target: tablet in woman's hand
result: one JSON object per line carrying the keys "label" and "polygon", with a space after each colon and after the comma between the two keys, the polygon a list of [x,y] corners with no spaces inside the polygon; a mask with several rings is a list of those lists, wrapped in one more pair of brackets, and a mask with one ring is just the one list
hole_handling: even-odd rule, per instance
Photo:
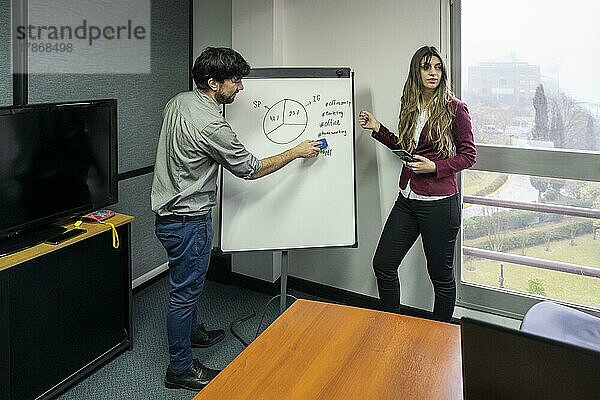
{"label": "tablet in woman's hand", "polygon": [[403,161],[408,162],[415,162],[419,161],[410,154],[410,153],[403,149],[399,149],[397,150],[392,150],[393,153],[400,157]]}

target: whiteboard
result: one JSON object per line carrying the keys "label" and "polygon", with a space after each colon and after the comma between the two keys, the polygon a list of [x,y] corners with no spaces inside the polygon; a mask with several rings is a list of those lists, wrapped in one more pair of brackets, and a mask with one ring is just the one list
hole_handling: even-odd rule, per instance
{"label": "whiteboard", "polygon": [[244,90],[239,93],[233,103],[225,107],[226,118],[241,141],[251,153],[261,159],[278,154],[308,139],[326,139],[329,146],[312,159],[296,159],[278,171],[259,179],[247,181],[236,177],[225,169],[221,175],[220,200],[220,242],[222,251],[279,250],[324,247],[357,246],[353,75],[349,68],[274,68],[270,69],[253,69],[248,77],[244,78]]}

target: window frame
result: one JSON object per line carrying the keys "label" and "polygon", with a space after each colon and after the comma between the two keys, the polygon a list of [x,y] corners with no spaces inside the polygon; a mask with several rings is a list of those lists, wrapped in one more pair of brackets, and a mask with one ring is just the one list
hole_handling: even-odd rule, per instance
{"label": "window frame", "polygon": [[[594,152],[566,149],[538,149],[482,144],[476,144],[477,152],[477,163],[470,169],[478,171],[504,173],[600,182],[600,155]],[[491,313],[508,317],[521,319],[527,310],[536,303],[545,298],[474,284],[462,282],[462,249],[463,239],[462,230],[457,239],[457,248],[454,261],[457,285],[457,306]],[[461,47],[461,18],[462,0],[450,0],[450,48],[451,78],[456,96],[461,97],[462,82]],[[576,307],[600,317],[600,310],[581,306]],[[462,172],[458,177],[461,190],[461,205],[462,203]]]}

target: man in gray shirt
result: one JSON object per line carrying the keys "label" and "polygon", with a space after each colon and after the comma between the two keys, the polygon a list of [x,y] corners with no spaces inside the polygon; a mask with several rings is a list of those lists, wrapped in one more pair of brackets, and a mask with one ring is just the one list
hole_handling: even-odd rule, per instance
{"label": "man in gray shirt", "polygon": [[219,164],[238,177],[251,180],[262,177],[278,170],[297,158],[315,157],[320,150],[318,142],[307,140],[288,150],[271,157],[259,159],[245,148],[222,115],[222,105],[232,103],[237,93],[243,89],[242,78],[249,74],[250,66],[240,54],[231,49],[207,47],[193,64],[192,75],[196,86],[195,90],[178,94],[169,101],[165,107],[157,152],[151,196],[152,208],[156,215],[155,232],[168,254],[170,291],[167,321],[170,362],[166,372],[164,383],[167,388],[183,388],[197,391],[203,388],[219,371],[208,368],[192,357],[192,347],[209,347],[224,338],[224,330],[208,330],[204,324],[199,324],[197,316],[197,302],[202,291],[211,253],[213,233],[210,212],[215,203],[217,174]]}

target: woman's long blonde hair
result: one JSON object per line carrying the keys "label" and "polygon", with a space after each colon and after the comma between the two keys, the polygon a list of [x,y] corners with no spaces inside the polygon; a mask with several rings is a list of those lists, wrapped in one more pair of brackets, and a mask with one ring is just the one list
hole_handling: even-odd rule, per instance
{"label": "woman's long blonde hair", "polygon": [[451,126],[454,116],[454,111],[451,106],[451,102],[454,96],[449,86],[446,67],[441,56],[436,48],[431,46],[424,46],[417,50],[411,60],[409,74],[403,89],[398,127],[399,135],[399,145],[403,148],[412,153],[416,147],[414,143],[414,132],[420,111],[420,106],[423,102],[422,96],[423,90],[423,85],[420,72],[422,63],[429,65],[433,56],[437,56],[442,63],[442,75],[438,86],[429,104],[430,115],[428,120],[429,130],[429,136],[436,152],[441,158],[447,158],[455,155],[455,147],[451,131]]}

